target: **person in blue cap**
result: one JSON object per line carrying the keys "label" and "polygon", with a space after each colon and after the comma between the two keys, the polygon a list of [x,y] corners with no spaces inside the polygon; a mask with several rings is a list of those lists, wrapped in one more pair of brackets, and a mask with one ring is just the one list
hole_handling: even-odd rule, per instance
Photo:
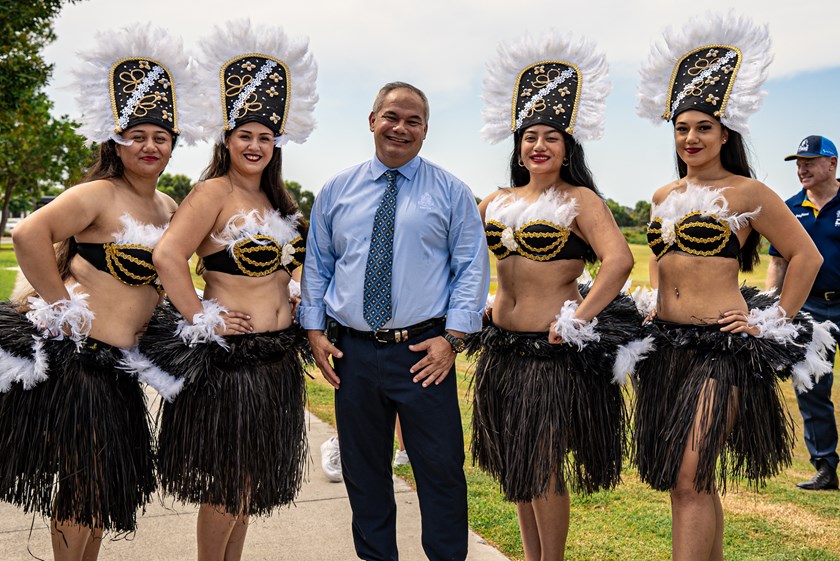
{"label": "person in blue cap", "polygon": [[[825,137],[813,134],[801,141],[796,153],[785,157],[786,161],[796,160],[798,177],[803,189],[791,198],[787,199],[786,203],[814,241],[824,260],[808,297],[802,309],[810,313],[815,320],[840,323],[840,195],[840,182],[837,178],[838,151],[833,142]],[[831,372],[821,378],[810,391],[796,395],[803,420],[805,440],[812,463],[817,471],[812,479],[798,484],[799,488],[809,490],[838,489],[837,462],[838,431],[831,395],[833,376]],[[787,263],[772,245],[769,250],[771,257],[766,282],[768,290],[780,291],[784,282]],[[840,332],[833,330],[835,340],[840,341]],[[833,361],[836,354],[836,346],[829,358]]]}

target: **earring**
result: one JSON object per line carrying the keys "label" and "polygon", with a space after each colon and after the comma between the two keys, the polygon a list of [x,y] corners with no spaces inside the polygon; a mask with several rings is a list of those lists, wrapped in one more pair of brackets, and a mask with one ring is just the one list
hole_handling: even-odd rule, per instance
{"label": "earring", "polygon": [[725,144],[727,142],[728,138],[723,138],[722,140],[722,144]]}
{"label": "earring", "polygon": [[569,165],[569,161],[568,158],[564,158],[562,162],[562,166],[567,166]]}
{"label": "earring", "polygon": [[518,165],[521,167],[525,167],[523,162],[521,158],[521,156],[518,160]]}

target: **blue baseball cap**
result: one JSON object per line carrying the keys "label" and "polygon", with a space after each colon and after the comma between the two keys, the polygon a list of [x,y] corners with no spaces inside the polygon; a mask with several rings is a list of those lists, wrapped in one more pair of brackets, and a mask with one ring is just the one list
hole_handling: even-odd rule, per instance
{"label": "blue baseball cap", "polygon": [[790,155],[784,158],[785,162],[799,158],[832,157],[838,157],[838,153],[837,149],[832,141],[825,137],[817,135],[812,135],[803,139],[798,148],[796,154]]}

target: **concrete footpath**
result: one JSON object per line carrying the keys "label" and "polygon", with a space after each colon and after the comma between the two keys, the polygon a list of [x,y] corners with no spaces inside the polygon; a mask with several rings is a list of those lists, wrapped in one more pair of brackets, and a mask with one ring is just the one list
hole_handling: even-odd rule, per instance
{"label": "concrete footpath", "polygon": [[[308,478],[294,506],[280,510],[271,517],[251,520],[242,561],[351,561],[355,559],[351,530],[351,512],[343,483],[330,483],[320,469],[320,444],[335,433],[334,429],[312,415],[308,415],[309,442],[311,453]],[[103,542],[99,561],[187,561],[196,559],[195,532],[197,508],[172,503],[171,497],[162,504],[159,496],[139,519],[137,533],[129,539]],[[53,560],[48,524],[37,516],[27,515],[7,504],[0,503],[0,560],[7,561]],[[401,561],[420,561],[426,559],[420,543],[420,518],[417,495],[402,479],[395,479],[395,488],[398,511],[398,541]],[[468,561],[502,561],[506,558],[471,532]]]}

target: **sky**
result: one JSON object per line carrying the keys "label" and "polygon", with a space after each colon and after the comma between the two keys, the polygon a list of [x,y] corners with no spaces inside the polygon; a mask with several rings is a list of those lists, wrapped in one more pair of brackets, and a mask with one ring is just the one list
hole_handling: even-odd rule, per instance
{"label": "sky", "polygon": [[[148,0],[140,3],[123,0],[83,0],[78,4],[65,6],[55,22],[56,40],[43,54],[56,67],[47,92],[55,104],[55,115],[80,116],[71,85],[77,51],[93,48],[95,31],[151,21],[182,37],[187,50],[193,50],[201,36],[230,19],[249,17],[255,22],[282,27],[289,36],[307,36],[320,70],[317,85],[320,100],[314,112],[318,125],[305,144],[284,146],[283,176],[316,193],[333,174],[373,156],[373,140],[367,121],[373,98],[383,84],[395,80],[408,81],[427,92],[431,108],[428,134],[421,155],[456,174],[481,198],[508,182],[508,161],[513,139],[491,146],[481,139],[481,92],[486,63],[495,57],[497,44],[523,36],[568,31],[591,38],[607,55],[613,89],[608,97],[604,138],[584,144],[588,162],[603,195],[630,207],[675,177],[672,127],[666,123],[655,125],[635,115],[638,69],[665,28],[709,9],[744,13],[769,26],[774,54],[763,107],[751,117],[749,143],[756,175],[785,199],[799,189],[794,163],[783,161],[806,135],[821,134],[840,144],[840,41],[836,28],[836,0],[801,0],[795,4],[762,0],[685,2],[646,0],[568,2],[555,0],[426,0],[422,3],[379,0],[280,1]],[[196,180],[210,159],[210,144],[204,142],[195,147],[178,146],[166,171]]]}

